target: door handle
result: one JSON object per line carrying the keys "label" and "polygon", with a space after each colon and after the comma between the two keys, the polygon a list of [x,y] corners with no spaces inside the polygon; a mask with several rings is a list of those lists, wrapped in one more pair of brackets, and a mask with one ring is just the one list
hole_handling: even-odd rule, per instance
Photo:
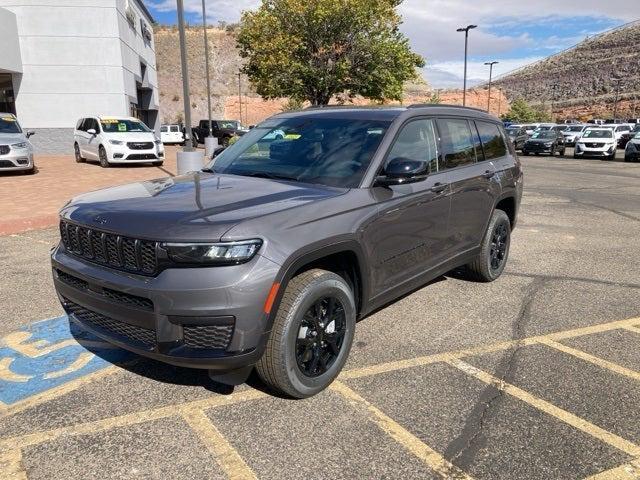
{"label": "door handle", "polygon": [[430,189],[431,191],[435,193],[440,193],[447,189],[448,185],[449,184],[445,184],[438,182],[437,181]]}
{"label": "door handle", "polygon": [[496,172],[494,171],[488,170],[484,172],[482,176],[485,178],[489,179],[495,176],[496,174]]}

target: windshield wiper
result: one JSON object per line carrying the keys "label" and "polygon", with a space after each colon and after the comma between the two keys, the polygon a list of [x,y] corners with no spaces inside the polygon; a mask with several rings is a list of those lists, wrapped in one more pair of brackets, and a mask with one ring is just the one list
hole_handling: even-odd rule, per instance
{"label": "windshield wiper", "polygon": [[284,175],[275,174],[267,172],[246,172],[248,173],[242,172],[244,173],[237,173],[237,175],[252,177],[259,178],[273,179],[278,180],[299,181],[297,177],[292,177]]}

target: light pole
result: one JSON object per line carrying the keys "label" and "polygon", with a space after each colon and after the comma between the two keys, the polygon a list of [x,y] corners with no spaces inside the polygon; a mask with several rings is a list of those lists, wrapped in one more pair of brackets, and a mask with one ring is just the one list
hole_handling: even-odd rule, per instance
{"label": "light pole", "polygon": [[208,110],[208,135],[204,138],[205,146],[205,154],[207,158],[211,157],[217,146],[217,138],[213,137],[212,120],[211,97],[210,77],[209,58],[207,23],[205,0],[202,0],[202,11],[203,21],[204,43],[205,61],[206,77],[207,100]]}
{"label": "light pole", "polygon": [[617,119],[617,111],[619,96],[619,92],[622,79],[622,78],[617,77],[619,78],[613,78],[613,79],[616,83],[616,92],[615,99],[613,116],[614,120]]}
{"label": "light pole", "polygon": [[492,73],[493,65],[500,63],[497,61],[492,61],[490,62],[485,62],[484,65],[488,65],[490,68],[488,92],[487,112],[490,113],[491,88],[492,84]]}
{"label": "light pole", "polygon": [[242,105],[241,84],[241,78],[242,72],[239,71],[237,75],[238,75],[238,92],[239,112],[239,119],[241,125],[242,123]]}
{"label": "light pole", "polygon": [[203,163],[203,159],[202,154],[195,149],[193,143],[193,137],[191,121],[191,116],[189,92],[189,82],[188,67],[186,53],[186,42],[183,0],[177,0],[178,24],[179,28],[180,50],[183,90],[184,110],[185,132],[185,145],[182,152],[177,152],[177,168],[179,175],[191,171],[198,171],[202,169]]}
{"label": "light pole", "polygon": [[465,42],[464,65],[464,69],[463,92],[463,106],[467,105],[466,104],[466,93],[467,71],[467,64],[468,42],[468,38],[469,30],[473,29],[477,27],[477,25],[467,25],[469,26],[459,28],[455,31],[460,32],[465,32]]}
{"label": "light pole", "polygon": [[552,121],[555,117],[554,116],[554,110],[555,102],[557,98],[557,91],[558,85],[559,84],[555,83],[552,85],[552,89],[551,108],[551,113]]}

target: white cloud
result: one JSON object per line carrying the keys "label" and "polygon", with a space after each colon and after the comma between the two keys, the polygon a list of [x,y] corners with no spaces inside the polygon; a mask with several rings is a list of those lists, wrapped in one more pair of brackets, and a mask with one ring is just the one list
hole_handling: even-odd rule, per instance
{"label": "white cloud", "polygon": [[[572,20],[578,15],[613,20],[620,23],[640,18],[640,0],[562,0],[537,0],[533,1],[513,0],[490,1],[486,0],[405,0],[399,8],[404,20],[402,30],[408,37],[414,50],[425,57],[428,66],[424,71],[426,77],[435,88],[445,88],[462,85],[464,45],[464,34],[456,32],[456,28],[476,23],[478,28],[470,32],[469,58],[476,60],[480,58],[493,60],[495,56],[508,56],[509,52],[519,49],[533,51],[524,58],[505,58],[495,68],[495,72],[505,72],[536,60],[532,55],[545,50],[554,51],[575,44],[587,35],[599,32],[589,30],[587,24],[581,35],[565,36],[553,35],[543,41],[535,41],[527,34],[517,36],[499,35],[492,33],[504,28],[529,24],[542,25],[548,30]],[[219,21],[235,22],[239,19],[242,11],[256,8],[261,0],[206,0],[208,21],[212,23]],[[488,77],[487,67],[480,62],[470,62],[468,78],[473,80],[468,84],[480,83]],[[159,11],[176,11],[176,0],[146,0],[149,5]],[[201,16],[201,0],[184,0],[185,11]]]}

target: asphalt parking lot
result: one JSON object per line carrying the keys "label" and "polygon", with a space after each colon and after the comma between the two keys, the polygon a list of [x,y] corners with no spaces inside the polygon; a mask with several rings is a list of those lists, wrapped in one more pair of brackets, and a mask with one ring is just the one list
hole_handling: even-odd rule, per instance
{"label": "asphalt parking lot", "polygon": [[59,240],[56,227],[0,236],[0,338],[0,479],[170,478],[175,479],[321,478],[640,479],[640,164],[523,156],[525,192],[507,269],[499,280],[488,285],[464,281],[451,273],[360,322],[346,369],[330,389],[308,400],[296,401],[274,397],[255,378],[235,389],[212,383],[205,372],[172,367],[124,353],[69,327],[53,292],[47,252]]}

